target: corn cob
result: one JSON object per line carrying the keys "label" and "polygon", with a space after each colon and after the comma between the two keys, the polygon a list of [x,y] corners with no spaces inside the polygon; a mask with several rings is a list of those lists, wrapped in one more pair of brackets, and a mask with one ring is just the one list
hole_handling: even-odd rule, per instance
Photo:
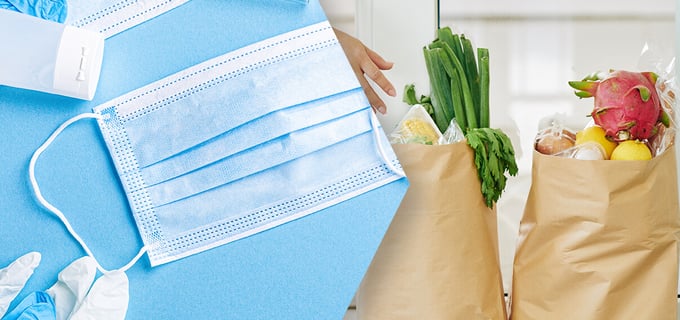
{"label": "corn cob", "polygon": [[409,143],[417,143],[430,145],[434,145],[438,144],[440,134],[434,129],[432,125],[425,121],[420,119],[407,119],[402,122],[401,132],[403,139]]}

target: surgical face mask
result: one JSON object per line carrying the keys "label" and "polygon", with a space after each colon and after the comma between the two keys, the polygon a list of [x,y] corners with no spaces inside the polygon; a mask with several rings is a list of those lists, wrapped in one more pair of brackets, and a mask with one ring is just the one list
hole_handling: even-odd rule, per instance
{"label": "surgical face mask", "polygon": [[[68,13],[65,23],[69,25],[101,33],[106,38],[110,37],[173,9],[189,1],[190,0],[68,0]],[[286,3],[306,5],[309,0],[270,0]]]}
{"label": "surgical face mask", "polygon": [[106,38],[114,35],[153,18],[185,3],[190,0],[68,0],[68,13],[65,23],[69,25],[101,33]]}
{"label": "surgical face mask", "polygon": [[135,259],[147,251],[152,266],[170,262],[271,228],[318,211],[401,178],[403,173],[329,24],[324,22],[274,37],[205,62],[94,108],[94,113],[81,115],[66,122],[34,153],[29,168],[32,185],[39,201],[60,217],[90,256],[90,252],[62,214],[42,197],[34,175],[35,161],[61,130],[81,118],[96,118],[120,178],[145,247]]}

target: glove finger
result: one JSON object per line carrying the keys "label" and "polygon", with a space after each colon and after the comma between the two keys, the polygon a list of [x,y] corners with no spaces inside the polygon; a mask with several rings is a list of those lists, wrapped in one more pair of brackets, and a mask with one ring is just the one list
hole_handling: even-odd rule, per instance
{"label": "glove finger", "polygon": [[49,1],[43,0],[5,0],[0,2],[0,4],[9,7],[10,5],[12,10],[40,18],[60,22],[64,22],[67,14],[67,4],[65,0],[53,0]]}
{"label": "glove finger", "polygon": [[96,266],[96,262],[90,256],[86,256],[74,261],[60,272],[58,276],[58,280],[51,288],[46,291],[51,297],[54,300],[57,320],[64,320],[68,318],[78,304],[79,305],[84,300],[94,280],[97,271]]}
{"label": "glove finger", "polygon": [[22,289],[33,273],[34,269],[38,266],[41,260],[41,255],[37,252],[30,252],[20,257],[5,268],[0,270],[0,319],[6,313],[9,306],[16,296]]}
{"label": "glove finger", "polygon": [[113,271],[102,276],[97,280],[81,305],[77,307],[75,311],[70,318],[72,320],[85,320],[89,319],[108,320],[121,320],[125,319],[129,298],[129,286],[128,279],[125,273],[121,271]]}

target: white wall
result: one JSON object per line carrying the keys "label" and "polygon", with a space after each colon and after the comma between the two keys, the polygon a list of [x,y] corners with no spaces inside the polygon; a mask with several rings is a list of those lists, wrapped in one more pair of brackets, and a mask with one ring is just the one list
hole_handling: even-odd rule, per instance
{"label": "white wall", "polygon": [[402,102],[403,89],[406,84],[415,84],[417,89],[425,93],[429,93],[429,85],[421,48],[432,40],[435,34],[437,26],[437,1],[407,0],[368,0],[340,1],[322,0],[321,3],[334,26],[355,36],[386,59],[394,63],[394,69],[384,72],[397,89],[397,97],[388,96],[378,89],[376,91],[386,103],[388,108],[386,115],[377,116],[385,130],[389,134],[408,109],[408,105]]}

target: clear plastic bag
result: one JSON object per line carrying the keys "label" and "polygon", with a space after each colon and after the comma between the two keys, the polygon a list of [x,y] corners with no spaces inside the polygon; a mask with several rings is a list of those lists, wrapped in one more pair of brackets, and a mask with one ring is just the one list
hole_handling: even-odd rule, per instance
{"label": "clear plastic bag", "polygon": [[[658,121],[655,125],[655,133],[647,139],[641,140],[650,149],[652,157],[659,156],[673,145],[677,131],[676,121],[675,117],[677,113],[677,102],[674,94],[678,89],[675,74],[675,59],[665,59],[661,57],[659,48],[646,43],[642,51],[639,62],[639,70],[654,72],[658,77],[655,85],[662,111]],[[569,139],[564,137],[558,120],[537,134],[535,144],[536,150],[544,154],[581,159],[600,160],[600,154],[604,154],[604,159],[608,159],[619,143],[607,137],[608,142],[600,135],[589,133],[587,138],[574,139],[572,147],[568,147]],[[595,72],[587,77],[592,80],[606,78],[606,73]],[[592,120],[578,133],[582,134],[596,124]],[[581,146],[585,141],[596,141],[600,145]]]}
{"label": "clear plastic bag", "polygon": [[593,142],[587,142],[575,146],[558,153],[554,154],[554,156],[570,158],[582,160],[606,160],[606,153],[604,149],[600,144]]}
{"label": "clear plastic bag", "polygon": [[453,118],[450,123],[447,129],[444,133],[441,140],[441,144],[451,144],[459,142],[464,140],[465,136],[462,130],[458,124],[455,118]]}
{"label": "clear plastic bag", "polygon": [[434,122],[422,105],[417,104],[412,106],[399,123],[395,129],[390,135],[390,142],[393,144],[407,144],[412,143],[430,145],[437,145],[441,143],[442,135]]}
{"label": "clear plastic bag", "polygon": [[660,99],[662,109],[667,117],[665,119],[668,125],[657,123],[657,127],[658,133],[647,141],[652,153],[655,157],[661,154],[674,144],[675,136],[677,132],[676,120],[677,108],[677,103],[675,94],[678,90],[678,86],[675,74],[675,57],[669,59],[662,57],[661,53],[663,50],[656,45],[651,43],[646,43],[642,50],[639,65],[640,69],[653,71],[659,76],[656,85],[658,95]]}
{"label": "clear plastic bag", "polygon": [[555,155],[575,146],[575,135],[572,130],[568,129],[560,122],[556,120],[552,120],[550,125],[540,130],[536,136],[535,143],[535,149],[542,154],[551,155]]}

